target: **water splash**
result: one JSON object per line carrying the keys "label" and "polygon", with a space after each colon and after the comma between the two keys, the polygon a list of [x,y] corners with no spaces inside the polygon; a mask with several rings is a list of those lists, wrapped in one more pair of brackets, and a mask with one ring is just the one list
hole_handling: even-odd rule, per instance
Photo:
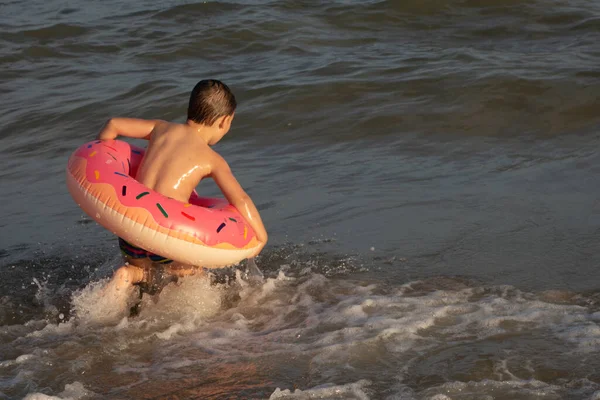
{"label": "water splash", "polygon": [[247,259],[246,278],[250,283],[255,284],[262,284],[264,281],[264,275],[262,271],[258,267],[255,261],[254,257]]}

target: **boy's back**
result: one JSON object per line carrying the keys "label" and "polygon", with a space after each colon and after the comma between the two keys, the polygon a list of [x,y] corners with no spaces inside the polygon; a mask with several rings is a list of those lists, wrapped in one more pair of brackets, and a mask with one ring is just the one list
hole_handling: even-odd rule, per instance
{"label": "boy's back", "polygon": [[155,126],[150,136],[150,141],[144,158],[137,173],[136,179],[148,187],[164,195],[186,203],[191,194],[201,179],[210,174],[215,154],[205,141],[194,134],[193,129],[188,125],[157,121]]}

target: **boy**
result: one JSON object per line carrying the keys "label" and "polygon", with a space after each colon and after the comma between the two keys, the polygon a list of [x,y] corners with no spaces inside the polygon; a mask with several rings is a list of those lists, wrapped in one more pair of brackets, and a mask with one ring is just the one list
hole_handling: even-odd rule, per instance
{"label": "boy", "polygon": [[[186,202],[201,179],[208,176],[213,178],[229,202],[236,207],[254,230],[261,245],[252,256],[256,256],[262,250],[268,239],[267,234],[255,205],[233,175],[226,161],[209,147],[215,144],[229,131],[236,107],[235,97],[225,84],[217,80],[201,80],[192,90],[189,102],[187,120],[185,124],[180,124],[157,120],[148,120],[124,118],[113,118],[108,121],[98,135],[99,140],[112,140],[120,136],[147,139],[149,144],[137,174],[136,179],[148,187],[166,196]],[[197,266],[187,266],[148,252],[119,239],[119,244],[124,256],[126,264],[117,270],[108,285],[105,293],[111,293],[125,303],[127,291],[132,285],[140,285],[141,290],[153,294],[159,293],[166,284],[177,279],[177,277],[192,274]]]}

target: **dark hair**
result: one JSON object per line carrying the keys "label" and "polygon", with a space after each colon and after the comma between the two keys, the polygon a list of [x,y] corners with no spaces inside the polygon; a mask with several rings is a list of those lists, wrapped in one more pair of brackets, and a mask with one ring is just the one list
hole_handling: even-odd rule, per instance
{"label": "dark hair", "polygon": [[234,96],[229,87],[220,81],[219,80],[202,80],[196,84],[191,93],[189,102],[187,119],[199,123],[207,125],[212,125],[219,117],[232,115],[236,108],[237,104]]}

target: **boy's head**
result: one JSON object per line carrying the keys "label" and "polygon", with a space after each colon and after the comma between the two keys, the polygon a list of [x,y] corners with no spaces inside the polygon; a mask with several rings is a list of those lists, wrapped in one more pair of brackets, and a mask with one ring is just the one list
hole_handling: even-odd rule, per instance
{"label": "boy's head", "polygon": [[211,79],[198,82],[191,92],[188,109],[187,119],[195,123],[204,125],[218,129],[221,135],[215,141],[217,141],[226,134],[230,127],[237,104],[235,97],[227,85],[220,81]]}

